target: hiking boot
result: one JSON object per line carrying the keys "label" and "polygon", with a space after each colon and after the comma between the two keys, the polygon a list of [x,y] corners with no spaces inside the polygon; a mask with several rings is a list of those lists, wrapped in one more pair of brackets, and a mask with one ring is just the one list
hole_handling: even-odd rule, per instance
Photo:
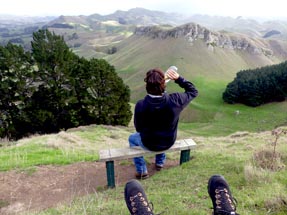
{"label": "hiking boot", "polygon": [[124,193],[126,204],[129,210],[131,215],[154,215],[154,213],[153,213],[149,203],[148,202],[147,197],[141,185],[137,180],[133,179],[126,183]]}
{"label": "hiking boot", "polygon": [[155,167],[157,171],[161,171],[163,167],[163,165],[157,164],[155,164]]}
{"label": "hiking boot", "polygon": [[232,196],[231,192],[227,183],[223,176],[219,175],[214,175],[209,179],[208,184],[208,192],[213,204],[213,215],[239,215],[236,211],[236,201]]}
{"label": "hiking boot", "polygon": [[149,176],[148,172],[143,172],[145,173],[136,173],[135,176],[137,179],[142,180],[147,179]]}

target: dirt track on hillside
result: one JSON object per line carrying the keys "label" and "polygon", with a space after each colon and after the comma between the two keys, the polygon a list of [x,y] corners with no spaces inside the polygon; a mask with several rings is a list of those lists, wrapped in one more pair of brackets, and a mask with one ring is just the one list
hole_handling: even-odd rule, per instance
{"label": "dirt track on hillside", "polygon": [[[27,172],[8,171],[10,172],[0,172],[0,214],[5,215],[18,214],[22,212],[33,211],[39,211],[50,208],[62,203],[67,204],[72,201],[75,197],[83,196],[89,194],[95,193],[100,188],[105,188],[107,184],[106,177],[106,170],[105,163],[93,162],[83,162],[64,166],[42,166],[36,167],[36,171],[32,173]],[[115,175],[116,185],[123,185],[130,179],[134,178],[135,169],[132,163],[125,165],[121,165],[115,161]],[[171,160],[167,160],[165,168],[169,168],[174,166],[178,166],[178,161]],[[151,176],[156,173],[152,159],[148,166],[148,170]]]}

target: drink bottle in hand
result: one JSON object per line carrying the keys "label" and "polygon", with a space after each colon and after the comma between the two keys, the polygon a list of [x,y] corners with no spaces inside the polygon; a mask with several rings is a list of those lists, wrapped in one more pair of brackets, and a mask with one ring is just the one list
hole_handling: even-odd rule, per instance
{"label": "drink bottle in hand", "polygon": [[170,80],[167,75],[166,75],[169,70],[173,70],[173,71],[177,72],[178,68],[175,66],[170,66],[165,73],[165,81],[167,84]]}

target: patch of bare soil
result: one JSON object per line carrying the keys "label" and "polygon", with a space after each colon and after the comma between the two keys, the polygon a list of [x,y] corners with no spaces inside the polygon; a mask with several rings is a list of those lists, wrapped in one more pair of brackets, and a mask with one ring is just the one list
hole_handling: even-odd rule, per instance
{"label": "patch of bare soil", "polygon": [[[4,172],[0,172],[0,214],[6,215],[17,214],[28,211],[39,211],[53,207],[60,203],[68,203],[76,197],[78,197],[94,193],[97,189],[106,187],[107,184],[105,163],[95,162],[82,162],[64,166],[39,166],[34,173],[30,174],[26,171],[20,172],[14,171]],[[116,185],[123,185],[130,179],[134,178],[135,168],[131,161],[130,164],[120,165],[119,162],[115,162],[115,177]],[[165,168],[169,168],[174,166],[178,166],[178,161],[172,160],[167,160]],[[155,167],[153,162],[149,162],[148,169],[150,176],[156,173]]]}

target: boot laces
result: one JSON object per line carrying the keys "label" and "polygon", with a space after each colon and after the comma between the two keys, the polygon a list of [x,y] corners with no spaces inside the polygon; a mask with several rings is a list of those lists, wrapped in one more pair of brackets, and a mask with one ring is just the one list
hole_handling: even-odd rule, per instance
{"label": "boot laces", "polygon": [[153,210],[153,206],[152,203],[148,203],[141,192],[140,192],[134,196],[131,196],[130,199],[130,204],[132,208],[131,210],[132,214],[133,215],[141,214],[144,215],[154,215],[152,211]]}
{"label": "boot laces", "polygon": [[216,189],[215,192],[215,200],[216,206],[214,215],[240,215],[235,212],[236,210],[236,206],[237,202],[236,199],[234,199],[226,188],[222,188],[224,189]]}

